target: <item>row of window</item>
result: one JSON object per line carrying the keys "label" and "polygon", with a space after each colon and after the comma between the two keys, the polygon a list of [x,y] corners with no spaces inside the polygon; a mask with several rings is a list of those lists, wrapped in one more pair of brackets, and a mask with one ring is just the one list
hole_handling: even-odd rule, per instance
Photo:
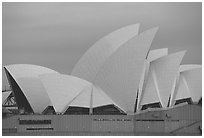
{"label": "row of window", "polygon": [[40,124],[51,124],[51,120],[19,120],[19,124],[22,125],[32,125],[30,124],[34,125],[37,124],[35,125]]}
{"label": "row of window", "polygon": [[137,119],[134,121],[165,121],[161,119],[162,120],[158,120],[146,119]]}
{"label": "row of window", "polygon": [[[51,124],[51,120],[19,120],[19,124],[22,125],[32,125],[30,124],[34,125],[37,124],[35,125],[40,124]],[[93,119],[93,121],[132,121],[132,119],[105,119],[107,118],[103,119],[100,118],[98,119],[99,118],[95,119],[97,118]],[[159,119],[155,120],[151,119],[137,119],[134,121],[165,121],[163,119]]]}
{"label": "row of window", "polygon": [[[93,121],[132,121],[132,119],[93,119]],[[155,120],[151,119],[137,119],[134,121],[165,121],[163,119],[159,119]]]}
{"label": "row of window", "polygon": [[35,128],[33,127],[29,128],[26,128],[26,130],[54,130],[54,128],[48,127],[39,127],[41,128],[37,127]]}
{"label": "row of window", "polygon": [[132,119],[93,119],[93,121],[132,121]]}

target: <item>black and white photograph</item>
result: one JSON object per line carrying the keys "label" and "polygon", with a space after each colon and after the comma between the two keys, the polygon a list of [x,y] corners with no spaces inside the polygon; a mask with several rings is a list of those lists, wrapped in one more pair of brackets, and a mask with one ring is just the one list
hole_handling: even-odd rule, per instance
{"label": "black and white photograph", "polygon": [[202,136],[202,2],[2,2],[2,136],[8,136]]}

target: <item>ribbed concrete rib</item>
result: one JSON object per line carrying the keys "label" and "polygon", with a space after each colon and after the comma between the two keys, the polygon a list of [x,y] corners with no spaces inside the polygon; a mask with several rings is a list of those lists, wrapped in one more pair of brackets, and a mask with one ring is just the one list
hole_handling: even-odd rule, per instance
{"label": "ribbed concrete rib", "polygon": [[107,93],[108,96],[126,112],[128,112],[133,113],[135,104],[136,92],[138,88],[141,75],[145,59],[147,55],[147,53],[151,45],[153,39],[158,29],[159,28],[155,28],[148,30],[133,38],[127,42],[116,51],[104,64],[97,75],[94,84],[98,85],[103,91]]}
{"label": "ribbed concrete rib", "polygon": [[98,41],[90,48],[87,51],[81,58],[75,66],[72,71],[71,75],[76,76],[80,78],[84,79],[90,82],[93,82],[94,79],[99,70],[108,58],[122,45],[130,39],[135,36],[138,35],[139,28],[139,24],[133,24],[135,25],[130,25],[126,27],[124,27],[120,29],[115,31],[104,37]]}

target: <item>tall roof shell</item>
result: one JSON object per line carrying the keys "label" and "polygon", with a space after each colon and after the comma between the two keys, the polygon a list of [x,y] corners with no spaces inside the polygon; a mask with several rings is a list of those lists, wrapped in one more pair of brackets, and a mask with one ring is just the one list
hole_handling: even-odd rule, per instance
{"label": "tall roof shell", "polygon": [[121,107],[123,111],[133,113],[134,111],[135,102],[136,96],[136,92],[138,88],[141,75],[145,58],[150,47],[153,39],[156,33],[158,28],[153,28],[138,35],[131,39],[122,46],[107,60],[106,61],[98,73],[94,82],[94,84],[95,84],[100,87],[103,91],[107,93],[107,95],[113,99],[113,101]]}
{"label": "tall roof shell", "polygon": [[[147,79],[151,79],[151,77],[153,81],[147,81],[147,85],[146,83],[145,86],[142,97],[140,98],[142,99],[140,105],[142,105],[148,103],[161,102],[162,107],[166,108],[169,100],[169,97],[172,91],[176,77],[177,73],[179,70],[179,66],[185,53],[185,51],[181,51],[181,52],[174,53],[160,58],[150,63],[150,69],[149,74]],[[155,94],[157,93],[157,95],[154,95],[152,94],[152,90],[156,90]],[[160,101],[156,101],[157,98],[158,100],[158,96]]]}
{"label": "tall roof shell", "polygon": [[23,99],[17,96],[23,95],[27,98],[24,100],[27,100],[33,111],[33,112],[37,113],[41,113],[50,103],[49,97],[48,96],[39,78],[39,75],[44,74],[52,74],[52,73],[56,74],[59,73],[55,71],[41,66],[25,64],[15,64],[13,65],[9,65],[4,67],[10,84],[11,84],[11,87],[17,87],[15,86],[14,86],[11,80],[14,80],[15,82],[21,90],[19,91],[16,90],[18,89],[12,89],[13,92],[17,101],[18,106],[24,107],[23,102],[21,105],[21,103]]}
{"label": "tall roof shell", "polygon": [[138,35],[139,28],[139,24],[133,24],[135,25],[131,25],[124,27],[109,34],[98,41],[90,48],[86,51],[86,52],[80,59],[73,69],[71,75],[76,76],[80,78],[84,79],[88,81],[93,82],[94,79],[99,70],[107,59],[122,45],[130,39],[135,36]]}
{"label": "tall roof shell", "polygon": [[[151,62],[157,59],[162,57],[163,56],[169,55],[168,54],[168,48],[161,48],[163,49],[159,49],[151,50],[149,51],[147,59],[145,61],[143,68],[143,70],[141,78],[139,85],[138,97],[137,104],[137,111],[140,107],[139,102],[140,104],[141,96],[143,91],[144,85],[145,87],[144,83],[147,83],[144,81],[148,81],[147,79],[148,75],[150,62]],[[152,87],[154,87],[153,85]]]}

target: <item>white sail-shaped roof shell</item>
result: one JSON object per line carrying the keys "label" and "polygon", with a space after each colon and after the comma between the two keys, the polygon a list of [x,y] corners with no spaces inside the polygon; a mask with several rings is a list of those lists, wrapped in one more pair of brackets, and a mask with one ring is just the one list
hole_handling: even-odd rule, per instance
{"label": "white sail-shaped roof shell", "polygon": [[117,104],[127,113],[133,113],[134,111],[136,95],[136,92],[138,88],[145,59],[147,55],[147,53],[151,45],[151,43],[156,33],[158,28],[155,28],[148,30],[133,38],[127,42],[122,46],[107,60],[106,61],[98,73],[94,82],[94,84],[98,85],[110,98]]}
{"label": "white sail-shaped roof shell", "polygon": [[157,102],[159,102],[161,97],[160,96],[158,92],[159,91],[157,86],[159,85],[157,84],[155,76],[154,77],[151,69],[150,70],[147,80],[144,90],[142,94],[141,100],[140,103],[139,101],[140,105],[151,104]]}
{"label": "white sail-shaped roof shell", "polygon": [[3,92],[2,95],[2,103],[4,103],[4,102],[12,92],[13,91],[5,91],[7,92]]}
{"label": "white sail-shaped roof shell", "polygon": [[151,62],[161,57],[168,55],[168,48],[160,48],[162,49],[158,49],[150,50],[148,54],[147,59],[150,63]]}
{"label": "white sail-shaped roof shell", "polygon": [[54,108],[57,113],[61,113],[65,112],[71,102],[86,88],[92,84],[87,81],[73,76],[58,74],[49,74],[47,75],[41,75],[40,78],[50,98],[52,104]]}
{"label": "white sail-shaped roof shell", "polygon": [[92,108],[105,105],[114,104],[111,99],[107,96],[105,94],[101,89],[95,86],[89,82],[85,80],[73,76],[58,74],[48,74],[44,75],[41,75],[40,78],[51,100],[52,104],[54,108],[57,113],[64,113],[67,109],[70,106]]}
{"label": "white sail-shaped roof shell", "polygon": [[[162,107],[166,108],[169,100],[169,97],[173,89],[175,80],[177,76],[177,74],[179,70],[179,66],[185,53],[185,51],[181,51],[181,52],[174,53],[160,58],[156,60],[151,62],[150,65],[149,74],[147,79],[151,79],[152,77],[152,81],[147,81],[147,84],[145,84],[145,87],[141,97],[141,102],[138,104],[143,105],[149,103],[153,103],[160,102],[162,106]],[[153,89],[155,94],[158,94],[156,95],[152,94],[152,90],[150,89]],[[159,101],[157,100],[158,98],[159,96]],[[155,91],[156,89],[156,93]]]}
{"label": "white sail-shaped roof shell", "polygon": [[[148,82],[144,82],[147,81],[148,74],[150,62],[154,61],[155,60],[164,56],[168,55],[168,48],[163,48],[161,49],[150,50],[148,54],[147,59],[145,61],[142,74],[139,86],[138,96],[137,105],[137,111],[140,107],[140,105],[139,105],[141,98],[142,92],[145,85],[143,84]],[[154,86],[155,85],[151,86],[154,87]]]}
{"label": "white sail-shaped roof shell", "polygon": [[14,65],[4,66],[11,75],[18,85],[28,101],[34,113],[42,113],[47,106],[50,105],[50,100],[44,88],[42,83],[39,78],[39,75],[46,74],[57,74],[59,73],[55,71],[41,66],[25,64],[16,64]]}
{"label": "white sail-shaped roof shell", "polygon": [[188,64],[186,65],[181,65],[179,69],[178,82],[176,86],[175,92],[174,92],[172,97],[171,99],[170,106],[172,106],[175,104],[176,100],[184,99],[187,98],[191,98],[193,102],[198,102],[199,100],[202,96],[202,77],[201,65],[192,64]]}
{"label": "white sail-shaped roof shell", "polygon": [[196,103],[199,101],[202,96],[202,68],[197,68],[199,69],[188,70],[190,71],[185,71],[181,73],[185,78],[186,82],[187,82],[189,90],[191,94],[192,101]]}
{"label": "white sail-shaped roof shell", "polygon": [[196,64],[187,64],[183,65],[180,65],[179,72],[189,71],[195,69],[200,68],[203,66]]}
{"label": "white sail-shaped roof shell", "polygon": [[[187,83],[185,78],[183,74],[181,74],[180,73],[179,78],[177,85],[178,88],[175,89],[174,95],[171,95],[174,97],[172,97],[174,101],[173,101],[175,105],[176,100],[180,100],[182,99],[189,98],[191,97],[190,90]],[[172,105],[172,101],[170,105],[171,107]]]}
{"label": "white sail-shaped roof shell", "polygon": [[80,78],[84,79],[90,82],[93,82],[94,79],[99,70],[107,59],[122,45],[130,39],[135,36],[138,35],[139,28],[139,24],[133,24],[135,25],[130,25],[126,27],[124,27],[109,34],[98,41],[90,48],[87,51],[80,59],[73,69],[71,75],[76,76]]}

